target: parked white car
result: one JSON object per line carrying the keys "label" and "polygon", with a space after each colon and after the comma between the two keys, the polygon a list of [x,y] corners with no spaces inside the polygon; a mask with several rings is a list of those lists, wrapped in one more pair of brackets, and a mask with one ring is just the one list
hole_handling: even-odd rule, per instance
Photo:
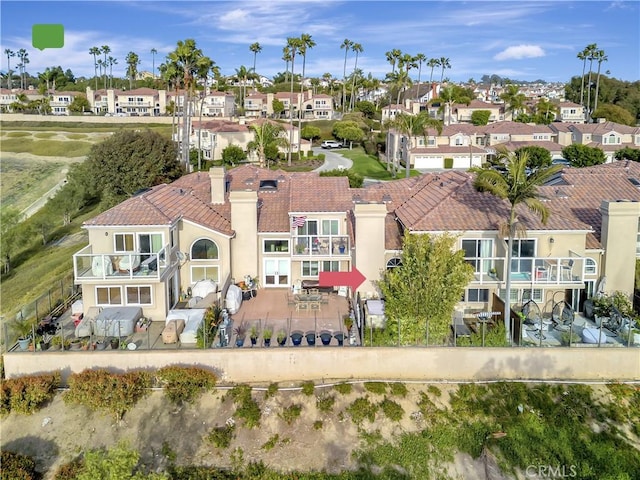
{"label": "parked white car", "polygon": [[321,147],[326,149],[337,148],[342,148],[342,146],[343,146],[341,142],[331,140],[327,140],[322,142]]}

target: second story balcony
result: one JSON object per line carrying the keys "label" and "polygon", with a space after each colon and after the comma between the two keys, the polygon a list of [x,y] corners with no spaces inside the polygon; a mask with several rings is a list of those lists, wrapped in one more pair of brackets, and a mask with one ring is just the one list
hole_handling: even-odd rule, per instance
{"label": "second story balcony", "polygon": [[[565,287],[579,288],[583,284],[585,275],[586,259],[582,257],[514,257],[511,261],[511,278],[512,284],[541,285],[561,285]],[[474,283],[487,284],[506,281],[506,257],[465,257],[465,261],[474,267]]]}
{"label": "second story balcony", "polygon": [[294,248],[292,253],[294,257],[307,257],[311,256],[316,257],[320,256],[329,257],[343,257],[349,255],[350,251],[349,246],[349,236],[336,236],[300,235],[293,238],[293,242]]}
{"label": "second story balcony", "polygon": [[125,279],[134,280],[159,281],[168,266],[167,255],[169,248],[168,244],[156,253],[141,253],[137,252],[125,253],[109,253],[93,254],[91,244],[73,255],[74,274],[76,283],[99,280],[106,281],[121,281]]}

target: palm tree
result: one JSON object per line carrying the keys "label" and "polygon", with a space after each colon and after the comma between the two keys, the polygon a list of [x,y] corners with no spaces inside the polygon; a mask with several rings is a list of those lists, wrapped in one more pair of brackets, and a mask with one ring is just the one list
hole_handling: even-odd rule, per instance
{"label": "palm tree", "polygon": [[24,49],[18,49],[17,56],[20,60],[19,68],[20,72],[21,85],[21,89],[26,89],[26,80],[25,69],[28,62],[28,52]]}
{"label": "palm tree", "polygon": [[300,134],[301,130],[302,111],[301,102],[303,95],[305,75],[306,61],[306,54],[308,49],[311,49],[316,46],[316,43],[309,34],[303,33],[300,38],[300,47],[299,51],[302,56],[303,61],[302,68],[302,77],[300,87],[300,95],[298,99],[298,113],[299,111],[298,120],[298,152],[302,151],[301,150],[301,138]]}
{"label": "palm tree", "polygon": [[[442,104],[439,111],[443,111],[448,119],[446,123],[448,125],[452,124],[451,123],[453,104],[468,104],[471,102],[471,98],[467,96],[464,90],[459,87],[451,85],[448,85],[444,88],[442,88],[439,95],[435,101],[439,101]],[[446,112],[444,112],[445,108],[445,104],[447,107]]]}
{"label": "palm tree", "polygon": [[587,47],[588,51],[587,58],[589,61],[589,69],[587,97],[587,121],[590,122],[591,120],[591,90],[592,72],[592,68],[593,60],[596,59],[596,54],[598,50],[596,44],[591,44]]}
{"label": "palm tree", "polygon": [[430,75],[429,86],[431,92],[432,86],[432,80],[434,68],[440,65],[440,63],[439,59],[434,58],[430,58],[427,64],[431,69]]}
{"label": "palm tree", "polygon": [[158,52],[157,53],[157,49],[153,48],[150,51],[150,52],[152,56],[152,75],[154,81],[155,79],[155,56]]}
{"label": "palm tree", "polygon": [[417,67],[414,57],[409,54],[403,54],[399,59],[398,66],[399,72],[404,68],[403,75],[399,75],[398,80],[402,80],[401,87],[398,91],[397,103],[400,104],[400,97],[401,91],[405,91],[412,83],[411,79],[409,75],[409,69]]}
{"label": "palm tree", "polygon": [[261,53],[262,49],[261,45],[257,42],[254,42],[256,43],[252,43],[249,47],[249,50],[254,53],[253,64],[253,70],[255,73],[256,69],[256,61],[257,53]]}
{"label": "palm tree", "polygon": [[580,105],[584,107],[584,80],[585,76],[584,74],[586,67],[587,51],[586,47],[585,49],[577,54],[577,58],[583,61],[583,67],[581,79],[580,101]]}
{"label": "palm tree", "polygon": [[410,153],[413,146],[413,138],[421,136],[424,137],[426,131],[430,128],[436,128],[439,134],[442,132],[442,122],[438,120],[430,118],[427,111],[423,111],[416,115],[411,115],[404,113],[399,113],[392,121],[388,122],[388,127],[398,129],[407,140],[405,164],[406,179],[410,177]]}
{"label": "palm tree", "polygon": [[189,139],[191,118],[190,99],[191,93],[195,86],[195,79],[203,64],[210,61],[197,46],[195,40],[191,39],[183,41],[178,41],[176,49],[168,55],[169,60],[175,64],[178,70],[182,74],[184,90],[183,99],[183,120],[182,143],[182,161],[187,169],[189,166]]}
{"label": "palm tree", "polygon": [[419,72],[418,75],[418,84],[416,94],[416,101],[418,101],[420,97],[419,93],[420,89],[421,71],[422,63],[426,61],[426,56],[422,53],[418,53],[414,58],[418,63]]}
{"label": "palm tree", "polygon": [[358,58],[358,54],[363,52],[363,48],[361,44],[354,42],[351,47],[351,50],[356,53],[353,73],[352,90],[350,101],[350,111],[355,107],[356,87],[356,79],[358,76],[357,64]]}
{"label": "palm tree", "polygon": [[105,91],[107,88],[107,67],[108,63],[107,60],[107,56],[111,51],[110,47],[108,45],[104,45],[101,47],[101,51],[104,55],[103,65],[104,67],[104,85]]}
{"label": "palm tree", "polygon": [[514,84],[506,84],[504,91],[499,97],[508,104],[507,111],[512,111],[512,118],[517,118],[518,114],[522,112],[525,107],[526,97],[523,93],[519,92],[519,87]]}
{"label": "palm tree", "polygon": [[127,55],[125,60],[127,64],[127,76],[129,79],[129,88],[133,90],[133,84],[137,76],[137,68],[140,63],[139,57],[136,53],[131,51]]}
{"label": "palm tree", "polygon": [[[97,64],[99,68],[99,76],[102,77],[103,75],[103,67],[106,74],[107,65],[102,59],[98,59],[97,62]],[[106,85],[105,88],[106,90]]]}
{"label": "palm tree", "polygon": [[112,69],[113,65],[117,65],[118,64],[117,59],[111,56],[108,57],[109,75],[109,88],[113,88],[113,80]]}
{"label": "palm tree", "polygon": [[4,53],[7,57],[8,66],[7,75],[7,86],[10,91],[12,87],[12,83],[11,58],[16,56],[15,52],[9,49],[4,49]]}
{"label": "palm tree", "polygon": [[292,37],[287,37],[287,46],[290,52],[291,66],[290,94],[289,105],[290,115],[289,113],[290,134],[288,154],[288,166],[291,166],[291,145],[293,142],[293,94],[294,72],[294,66],[296,53],[300,52],[302,46],[302,42],[300,38]]}
{"label": "palm tree", "polygon": [[594,112],[597,110],[598,106],[599,87],[600,77],[601,66],[602,62],[608,61],[608,57],[606,55],[604,50],[598,50],[596,53],[596,59],[598,63],[597,77],[596,86],[595,97]]}
{"label": "palm tree", "polygon": [[201,98],[199,112],[199,122],[200,128],[198,132],[198,162],[197,167],[199,172],[202,168],[202,157],[201,159],[202,152],[201,148],[202,130],[202,115],[204,103],[207,93],[209,73],[214,67],[215,62],[205,56],[200,63],[199,61],[197,76],[198,79],[204,81],[203,89],[201,94]]}
{"label": "palm tree", "polygon": [[441,75],[440,84],[442,84],[445,69],[450,69],[451,67],[449,58],[445,57],[441,57],[438,62],[440,63],[438,63],[442,70],[441,71]]}
{"label": "palm tree", "polygon": [[341,49],[345,48],[345,55],[343,71],[343,82],[342,109],[343,113],[345,112],[346,92],[346,69],[347,55],[349,50],[353,44],[350,40],[345,38],[344,42],[340,46]]}
{"label": "palm tree", "polygon": [[288,80],[289,67],[289,63],[291,60],[291,51],[289,47],[290,46],[285,46],[282,51],[283,53],[282,60],[286,61],[285,62],[285,77],[284,79],[286,83]]}
{"label": "palm tree", "polygon": [[506,292],[504,316],[507,340],[511,343],[511,324],[510,320],[511,304],[510,292],[511,288],[511,260],[513,252],[513,241],[516,235],[524,231],[522,224],[518,220],[518,205],[523,204],[545,224],[549,215],[549,211],[540,198],[538,187],[544,184],[563,167],[558,165],[547,167],[541,167],[527,174],[528,152],[522,152],[518,155],[498,146],[498,160],[504,162],[506,170],[502,172],[489,168],[474,167],[471,171],[477,174],[474,183],[475,189],[481,192],[487,192],[509,202],[510,206],[508,219],[505,224],[500,227],[500,234],[508,237],[507,251]]}
{"label": "palm tree", "polygon": [[93,55],[94,61],[94,69],[95,87],[96,92],[98,89],[98,66],[96,56],[101,54],[101,52],[100,48],[96,47],[91,47],[89,50],[89,55]]}
{"label": "palm tree", "polygon": [[235,73],[234,78],[235,76],[236,81],[240,83],[239,100],[239,105],[244,109],[244,100],[246,93],[246,87],[247,79],[249,74],[249,70],[242,64],[239,68],[235,69]]}
{"label": "palm tree", "polygon": [[[284,128],[280,124],[272,122],[268,120],[265,120],[260,123],[250,125],[249,129],[253,131],[254,135],[254,139],[247,144],[248,151],[257,152],[260,167],[263,168],[265,166],[267,149],[271,147],[278,147],[289,148],[289,141],[283,136]],[[267,163],[267,168],[269,167]]]}
{"label": "palm tree", "polygon": [[175,100],[177,98],[179,85],[182,78],[176,64],[168,61],[167,63],[162,63],[159,67],[160,74],[163,80],[165,81],[167,90],[174,88],[174,99],[172,107],[172,139],[175,139],[177,144],[177,134],[175,126],[176,121],[177,107]]}

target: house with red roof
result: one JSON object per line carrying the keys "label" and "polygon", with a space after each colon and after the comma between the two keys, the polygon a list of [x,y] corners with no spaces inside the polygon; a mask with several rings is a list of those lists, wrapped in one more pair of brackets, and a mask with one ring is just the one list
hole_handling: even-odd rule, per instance
{"label": "house with red roof", "polygon": [[221,168],[189,174],[172,183],[155,186],[130,198],[84,223],[90,244],[73,256],[75,279],[82,289],[85,312],[91,306],[130,305],[142,307],[146,317],[163,318],[185,292],[203,278],[216,282],[223,293],[234,278],[257,277],[263,288],[287,291],[302,280],[317,281],[320,272],[360,270],[367,279],[357,290],[364,296],[374,295],[380,272],[401,263],[402,241],[406,233],[438,235],[446,231],[457,236],[457,244],[474,270],[474,277],[467,287],[460,307],[481,310],[491,308],[494,295],[503,298],[507,268],[512,272],[512,302],[517,306],[533,298],[548,315],[556,303],[564,301],[580,312],[585,299],[593,295],[606,276],[606,292],[621,291],[631,297],[634,285],[635,260],[640,254],[640,164],[625,161],[579,169],[566,168],[539,190],[551,214],[545,225],[523,205],[516,212],[525,233],[514,241],[511,265],[506,265],[507,243],[500,232],[509,211],[508,202],[473,188],[473,175],[463,171],[436,172],[397,181],[376,183],[362,188],[350,188],[346,177],[321,177],[315,172],[300,173],[266,170],[248,164],[228,171]]}

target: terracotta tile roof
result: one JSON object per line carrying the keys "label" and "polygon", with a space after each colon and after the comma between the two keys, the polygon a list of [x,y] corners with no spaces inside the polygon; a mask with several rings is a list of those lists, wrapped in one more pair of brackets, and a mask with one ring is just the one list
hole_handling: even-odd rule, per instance
{"label": "terracotta tile roof", "polygon": [[207,173],[199,172],[182,177],[169,185],[165,184],[156,186],[147,191],[133,197],[85,222],[84,226],[116,226],[139,225],[169,225],[181,217],[217,231],[227,235],[233,235],[230,220],[230,208],[228,204],[222,205],[211,205],[210,179]]}
{"label": "terracotta tile roof", "polygon": [[197,129],[197,128],[201,128],[213,132],[244,132],[248,131],[247,125],[242,125],[237,122],[234,122],[226,120],[208,120],[201,123],[198,121],[193,121],[193,127]]}
{"label": "terracotta tile roof", "polygon": [[538,146],[544,148],[548,150],[552,153],[554,152],[559,153],[564,146],[552,141],[531,140],[529,141],[511,141],[500,144],[500,145],[505,147],[509,151],[514,151],[519,148],[527,146]]}
{"label": "terracotta tile roof", "polygon": [[573,124],[569,123],[558,122],[554,122],[549,125],[549,126],[552,131],[563,132],[572,132],[572,129],[569,127]]}
{"label": "terracotta tile roof", "polygon": [[546,125],[531,125],[519,122],[502,121],[489,124],[484,127],[485,133],[492,134],[500,134],[500,133],[521,135],[532,134],[537,134],[552,133],[550,128]]}
{"label": "terracotta tile roof", "polygon": [[566,108],[583,108],[582,105],[577,104],[573,102],[567,101],[563,101],[565,102],[560,102],[556,105],[559,107]]}
{"label": "terracotta tile roof", "polygon": [[130,90],[124,91],[120,91],[119,94],[124,95],[143,95],[147,96],[150,95],[157,96],[158,94],[158,90],[150,88],[144,87],[140,87],[142,88],[138,88]]}
{"label": "terracotta tile roof", "polygon": [[612,131],[625,134],[632,134],[640,132],[640,127],[633,127],[609,121],[606,122],[590,124],[572,124],[572,129],[584,133],[601,134],[608,133]]}
{"label": "terracotta tile roof", "polygon": [[319,179],[317,173],[310,172],[293,174],[291,178],[290,203],[290,212],[344,212],[352,208],[352,194],[349,188],[348,178],[344,177],[322,177]]}
{"label": "terracotta tile roof", "polygon": [[[445,154],[460,155],[465,154],[469,155],[470,150],[469,146],[445,145],[439,145],[435,147],[423,147],[413,148],[411,151],[412,154],[438,154],[440,153]],[[487,152],[482,148],[472,145],[471,148],[472,152],[477,153],[486,154]]]}
{"label": "terracotta tile roof", "polygon": [[490,110],[495,109],[499,109],[501,106],[497,105],[479,100],[474,99],[468,105],[464,104],[457,104],[453,105],[454,111],[461,108],[480,109],[486,109]]}

